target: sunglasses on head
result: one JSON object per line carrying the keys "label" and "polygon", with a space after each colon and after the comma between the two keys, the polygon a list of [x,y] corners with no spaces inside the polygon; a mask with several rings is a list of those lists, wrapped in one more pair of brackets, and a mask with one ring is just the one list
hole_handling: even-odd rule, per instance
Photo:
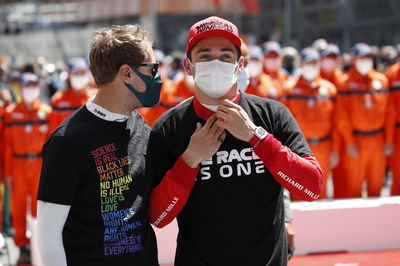
{"label": "sunglasses on head", "polygon": [[141,63],[136,63],[128,64],[129,66],[134,67],[142,67],[140,66],[152,67],[152,69],[151,73],[153,78],[154,78],[158,71],[159,63],[160,62],[143,62]]}

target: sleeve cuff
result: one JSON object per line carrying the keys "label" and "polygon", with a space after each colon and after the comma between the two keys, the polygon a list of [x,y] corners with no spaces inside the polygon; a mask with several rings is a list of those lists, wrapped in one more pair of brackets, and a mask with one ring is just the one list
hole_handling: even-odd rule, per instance
{"label": "sleeve cuff", "polygon": [[275,139],[273,135],[269,133],[264,139],[260,141],[260,142],[257,146],[253,148],[256,154],[263,159],[271,159],[271,156],[273,156],[276,150],[279,150],[279,148],[282,145],[279,140]]}
{"label": "sleeve cuff", "polygon": [[178,160],[176,162],[173,167],[169,172],[169,173],[174,181],[183,187],[187,189],[189,189],[193,188],[196,177],[199,170],[199,167],[195,168],[194,169],[189,167],[184,161],[181,155]]}

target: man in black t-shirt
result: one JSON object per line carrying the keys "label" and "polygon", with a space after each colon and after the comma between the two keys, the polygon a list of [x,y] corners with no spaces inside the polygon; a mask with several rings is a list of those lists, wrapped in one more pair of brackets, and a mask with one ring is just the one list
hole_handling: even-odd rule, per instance
{"label": "man in black t-shirt", "polygon": [[[301,199],[311,201],[317,199],[323,184],[321,168],[309,148],[305,139],[293,117],[285,106],[276,101],[247,94],[238,91],[236,80],[237,75],[243,68],[243,59],[240,53],[241,42],[236,26],[226,20],[216,17],[210,17],[193,25],[190,30],[186,49],[187,55],[184,64],[186,72],[194,77],[196,87],[195,96],[182,103],[161,116],[154,126],[150,135],[148,151],[153,163],[157,165],[154,169],[155,187],[151,194],[149,216],[153,225],[161,228],[177,217],[179,229],[175,262],[179,266],[222,265],[267,266],[287,265],[287,242],[284,225],[283,198],[284,187]],[[187,174],[184,178],[169,178],[179,169],[184,169]],[[215,152],[205,151],[210,145],[214,145],[215,141],[221,143]],[[203,130],[208,131],[200,141],[192,140]]]}
{"label": "man in black t-shirt", "polygon": [[158,265],[156,239],[148,218],[148,199],[153,180],[150,172],[151,168],[145,159],[150,128],[140,115],[134,110],[140,106],[150,107],[158,102],[161,84],[150,36],[139,25],[126,25],[100,29],[94,33],[90,51],[90,69],[99,88],[96,96],[63,122],[47,141],[43,148],[43,163],[38,194],[38,241],[41,258],[44,266],[56,266],[74,265],[78,266],[125,265]]}

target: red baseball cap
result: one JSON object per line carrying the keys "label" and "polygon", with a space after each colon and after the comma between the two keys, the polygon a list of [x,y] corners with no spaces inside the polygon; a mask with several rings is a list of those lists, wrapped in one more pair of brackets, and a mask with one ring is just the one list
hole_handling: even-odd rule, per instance
{"label": "red baseball cap", "polygon": [[237,27],[232,23],[226,20],[216,16],[211,16],[194,24],[190,29],[188,37],[188,41],[186,47],[186,53],[188,53],[191,48],[199,41],[204,38],[211,36],[219,36],[224,37],[230,40],[240,51],[241,45],[241,38],[240,40]]}

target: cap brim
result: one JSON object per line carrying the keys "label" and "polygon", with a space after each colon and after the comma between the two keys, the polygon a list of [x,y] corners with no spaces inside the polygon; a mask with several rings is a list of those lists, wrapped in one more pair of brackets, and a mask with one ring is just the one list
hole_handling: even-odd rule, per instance
{"label": "cap brim", "polygon": [[301,59],[302,62],[305,62],[316,61],[320,60],[320,58],[310,57],[308,58]]}
{"label": "cap brim", "polygon": [[21,85],[24,86],[29,83],[38,83],[38,80],[32,79],[31,79],[21,82]]}
{"label": "cap brim", "polygon": [[339,53],[333,51],[329,51],[327,52],[323,52],[321,53],[321,57],[325,57],[331,55],[339,56]]}
{"label": "cap brim", "polygon": [[197,35],[191,39],[189,41],[186,48],[186,52],[188,53],[190,49],[192,49],[195,44],[199,41],[207,37],[214,36],[220,36],[229,39],[240,51],[241,45],[241,40],[239,37],[232,33],[225,30],[215,29],[213,30],[209,30],[201,33]]}
{"label": "cap brim", "polygon": [[89,69],[85,67],[74,67],[72,68],[68,71],[73,72],[74,72],[82,70],[86,70],[85,71]]}

